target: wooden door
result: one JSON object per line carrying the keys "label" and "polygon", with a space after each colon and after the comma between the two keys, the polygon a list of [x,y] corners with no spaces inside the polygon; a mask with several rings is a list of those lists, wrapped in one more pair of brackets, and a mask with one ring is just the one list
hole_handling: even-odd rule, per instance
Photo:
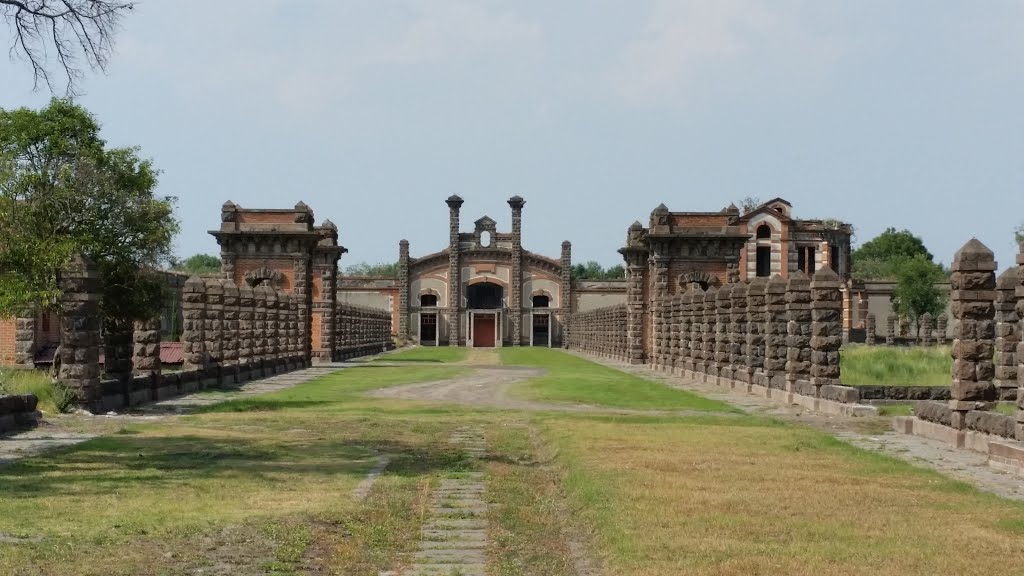
{"label": "wooden door", "polygon": [[483,314],[473,314],[473,347],[495,347],[495,315],[491,314],[481,315]]}

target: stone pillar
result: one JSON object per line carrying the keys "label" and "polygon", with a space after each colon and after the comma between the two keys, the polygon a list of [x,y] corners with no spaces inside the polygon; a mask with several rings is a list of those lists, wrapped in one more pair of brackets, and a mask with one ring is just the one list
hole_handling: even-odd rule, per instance
{"label": "stone pillar", "polygon": [[943,313],[938,316],[936,324],[937,340],[938,344],[944,344],[949,341],[948,330],[948,321],[947,316]]}
{"label": "stone pillar", "polygon": [[692,322],[692,300],[694,292],[693,286],[686,286],[684,292],[680,298],[679,335],[679,351],[676,366],[684,370],[692,370],[692,359],[690,347],[691,342]]}
{"label": "stone pillar", "polygon": [[239,303],[240,293],[236,284],[230,278],[223,281],[223,342],[222,346],[223,364],[222,373],[223,383],[232,384],[236,382],[239,369],[240,328],[240,307]]}
{"label": "stone pillar", "polygon": [[[311,261],[312,256],[305,256],[294,261],[293,268],[295,275],[294,293],[300,295],[301,299],[300,315],[301,329],[301,335],[303,339],[302,352],[305,365],[309,365],[312,361],[314,343],[312,341],[313,303],[311,286],[313,267]],[[336,301],[336,295],[330,295],[328,302]],[[335,259],[335,278],[337,265]],[[324,286],[324,290],[330,289],[328,286]],[[266,351],[265,355],[270,353]]]}
{"label": "stone pillar", "polygon": [[815,273],[810,284],[811,292],[811,382],[814,387],[816,397],[820,396],[820,388],[824,385],[840,385],[840,364],[839,351],[843,341],[842,335],[843,307],[840,277],[829,267],[824,267]]}
{"label": "stone pillar", "polygon": [[702,313],[702,355],[701,370],[706,376],[705,381],[718,375],[715,361],[717,329],[717,315],[716,306],[718,289],[712,285],[704,294]]}
{"label": "stone pillar", "polygon": [[627,263],[627,311],[628,315],[627,338],[627,361],[632,364],[639,364],[644,362],[644,291],[643,287],[644,271],[644,263],[639,256],[630,254]]}
{"label": "stone pillar", "polygon": [[[514,196],[508,200],[512,215],[512,246],[511,253],[510,292],[508,299],[509,313],[512,325],[512,346],[520,346],[522,342],[522,249],[521,241],[522,223],[522,210],[525,202],[520,196]],[[549,326],[549,330],[553,328]]]}
{"label": "stone pillar", "polygon": [[238,348],[239,380],[244,381],[253,377],[250,373],[253,366],[254,356],[254,302],[253,304],[254,294],[250,286],[243,284],[239,289],[239,312]]}
{"label": "stone pillar", "polygon": [[411,339],[409,323],[410,319],[410,294],[409,265],[410,261],[409,248],[409,241],[403,238],[399,244],[399,317],[398,338],[404,342],[409,342]]}
{"label": "stone pillar", "polygon": [[104,316],[102,320],[103,330],[103,349],[104,353],[103,374],[105,379],[118,381],[126,384],[130,380],[132,372],[132,358],[134,323],[124,319]]}
{"label": "stone pillar", "polygon": [[450,346],[459,346],[462,340],[461,329],[461,287],[462,283],[461,274],[460,247],[460,226],[459,217],[460,209],[464,201],[459,196],[453,195],[446,200],[449,210],[449,260],[448,283],[448,334]]}
{"label": "stone pillar", "polygon": [[[560,263],[561,268],[560,277],[560,286],[561,292],[559,300],[562,318],[568,318],[572,311],[572,293],[571,270],[572,265],[571,248],[571,243],[568,241],[563,241],[561,246]],[[553,329],[549,325],[549,330]]]}
{"label": "stone pillar", "polygon": [[732,345],[730,328],[731,324],[732,292],[734,284],[727,284],[718,290],[715,301],[716,311],[716,336],[715,365],[718,376],[725,379],[732,379],[735,366],[731,364],[730,350]]}
{"label": "stone pillar", "polygon": [[206,291],[206,328],[204,332],[206,353],[208,362],[206,378],[215,380],[218,385],[221,381],[221,371],[224,359],[223,352],[224,339],[223,316],[224,309],[223,305],[224,291],[222,280],[213,278],[204,279]]}
{"label": "stone pillar", "polygon": [[812,325],[810,280],[802,271],[790,274],[787,284],[786,302],[787,318],[787,354],[786,373],[787,387],[790,392],[804,393],[803,387],[809,384],[811,376],[811,329]]}
{"label": "stone pillar", "polygon": [[266,332],[267,336],[266,341],[266,361],[270,368],[270,373],[274,374],[278,372],[280,355],[279,324],[279,292],[271,287],[266,292]]}
{"label": "stone pillar", "polygon": [[876,321],[876,316],[873,314],[868,314],[865,323],[865,343],[870,346],[875,345],[876,343],[876,332],[877,328]]}
{"label": "stone pillar", "polygon": [[886,319],[886,339],[885,341],[886,345],[891,346],[895,344],[895,335],[896,317],[893,315],[888,315]]}
{"label": "stone pillar", "polygon": [[676,368],[681,366],[680,346],[681,342],[682,304],[682,296],[676,296],[671,299],[670,311],[669,352],[669,369],[674,372]]}
{"label": "stone pillar", "polygon": [[197,276],[192,276],[184,283],[182,299],[183,329],[181,340],[184,344],[183,349],[183,370],[188,371],[196,371],[205,372],[207,364],[207,357],[205,347],[205,332],[206,328],[205,315],[206,289],[203,280]]}
{"label": "stone pillar", "polygon": [[1016,399],[1016,439],[1024,442],[1024,242],[1019,246],[1019,252],[1016,258],[1018,273],[1018,283],[1015,291],[1017,302],[1016,306],[1018,315],[1022,320],[1019,326],[1021,338],[1016,350],[1017,372],[1018,387]]}
{"label": "stone pillar", "polygon": [[15,364],[22,366],[34,367],[34,362],[36,351],[36,315],[34,311],[29,310],[15,318]]}
{"label": "stone pillar", "polygon": [[688,357],[686,368],[692,372],[699,372],[703,370],[703,342],[703,304],[706,293],[701,286],[694,284],[690,287],[691,300],[688,309],[688,313],[690,320],[690,330],[688,340]]}
{"label": "stone pillar", "polygon": [[135,377],[146,377],[150,378],[151,400],[158,400],[158,392],[161,382],[161,327],[160,318],[156,317],[145,321],[137,321],[134,326],[133,338],[134,348],[133,346],[132,371]]}
{"label": "stone pillar", "polygon": [[765,352],[764,357],[764,375],[765,385],[770,388],[785,389],[786,362],[788,352],[787,339],[786,282],[780,275],[774,275],[768,280],[765,290],[765,311],[766,329],[764,337]]}
{"label": "stone pillar", "polygon": [[268,294],[273,290],[268,286],[262,284],[254,288],[254,344],[255,366],[260,376],[267,376],[273,374],[268,357],[269,352],[268,341]]}
{"label": "stone pillar", "polygon": [[1016,266],[1008,269],[997,278],[996,287],[995,313],[996,331],[994,362],[994,384],[999,399],[1012,399],[1016,397],[1017,387],[1017,347],[1021,340],[1021,318],[1018,314],[1016,290],[1019,282],[1020,269]]}
{"label": "stone pillar", "polygon": [[919,341],[922,346],[931,346],[933,343],[933,321],[930,313],[925,312],[918,318],[919,328]]}
{"label": "stone pillar", "polygon": [[62,292],[60,303],[60,319],[61,341],[56,360],[59,365],[58,380],[75,391],[79,401],[87,406],[101,399],[99,357],[100,335],[99,308],[101,295],[98,270],[91,260],[83,256],[75,256],[59,276],[59,286]]}
{"label": "stone pillar", "polygon": [[996,265],[993,252],[976,239],[972,239],[955,254],[951,268],[951,307],[955,319],[951,394],[952,426],[961,430],[965,428],[967,412],[979,406],[978,402],[990,402],[995,400],[995,389],[992,383],[994,375],[995,314],[996,284],[995,275]]}
{"label": "stone pillar", "polygon": [[740,282],[732,285],[730,325],[730,362],[734,368],[733,379],[744,384],[750,384],[746,368],[748,348],[747,343],[748,316],[747,312],[748,302],[748,283]]}
{"label": "stone pillar", "polygon": [[767,277],[755,277],[749,284],[747,290],[747,328],[746,339],[747,343],[746,360],[747,381],[767,388],[767,383],[764,377],[764,342],[767,320],[765,312],[766,300],[765,295],[767,288]]}

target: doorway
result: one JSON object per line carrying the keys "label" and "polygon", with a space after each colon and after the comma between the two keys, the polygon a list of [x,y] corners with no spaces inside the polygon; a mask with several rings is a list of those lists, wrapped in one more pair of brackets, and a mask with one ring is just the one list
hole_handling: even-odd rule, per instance
{"label": "doorway", "polygon": [[421,345],[426,345],[430,346],[437,345],[438,338],[437,323],[437,314],[420,314],[420,321],[419,340]]}
{"label": "doorway", "polygon": [[531,346],[537,346],[550,347],[550,314],[534,314],[532,317],[532,331]]}
{"label": "doorway", "polygon": [[496,341],[495,335],[496,331],[496,314],[486,314],[474,313],[472,316],[473,320],[472,327],[472,337],[473,347],[495,347]]}

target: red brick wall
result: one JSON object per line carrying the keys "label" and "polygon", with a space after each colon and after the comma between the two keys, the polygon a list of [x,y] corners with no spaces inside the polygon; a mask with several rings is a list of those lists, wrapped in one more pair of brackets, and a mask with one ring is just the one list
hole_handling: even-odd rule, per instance
{"label": "red brick wall", "polygon": [[729,215],[709,214],[672,214],[670,221],[674,226],[695,226],[699,227],[706,226],[712,226],[723,227],[728,225]]}
{"label": "red brick wall", "polygon": [[14,364],[15,360],[15,318],[0,318],[0,365],[5,365]]}
{"label": "red brick wall", "polygon": [[240,286],[245,284],[245,274],[253,270],[264,267],[280,272],[284,277],[282,284],[279,288],[289,293],[294,290],[294,269],[291,260],[286,261],[268,260],[253,258],[238,258],[235,262],[234,276],[233,281]]}
{"label": "red brick wall", "polygon": [[295,212],[290,212],[280,213],[276,212],[272,213],[260,212],[247,212],[243,211],[238,213],[238,223],[243,224],[251,223],[266,224],[295,224]]}

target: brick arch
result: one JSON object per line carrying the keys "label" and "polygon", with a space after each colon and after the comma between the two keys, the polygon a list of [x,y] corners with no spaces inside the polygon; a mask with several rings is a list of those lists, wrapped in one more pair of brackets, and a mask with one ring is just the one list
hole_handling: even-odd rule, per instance
{"label": "brick arch", "polygon": [[435,304],[432,306],[437,306],[441,304],[440,294],[438,290],[431,288],[426,288],[421,290],[417,296],[417,305],[422,307],[423,296],[435,296]]}
{"label": "brick arch", "polygon": [[554,296],[549,290],[543,289],[535,289],[530,295],[530,299],[531,307],[533,306],[534,298],[540,296],[547,297],[548,301],[548,308],[553,307],[555,300]]}
{"label": "brick arch", "polygon": [[286,277],[279,271],[264,266],[246,272],[244,276],[245,282],[251,287],[256,287],[262,285],[266,285],[278,289],[286,288]]}
{"label": "brick arch", "polygon": [[720,286],[720,281],[716,276],[712,275],[705,271],[699,270],[692,270],[681,273],[678,279],[678,285],[684,290],[690,285],[695,283],[701,286],[702,290],[706,290],[712,286]]}

